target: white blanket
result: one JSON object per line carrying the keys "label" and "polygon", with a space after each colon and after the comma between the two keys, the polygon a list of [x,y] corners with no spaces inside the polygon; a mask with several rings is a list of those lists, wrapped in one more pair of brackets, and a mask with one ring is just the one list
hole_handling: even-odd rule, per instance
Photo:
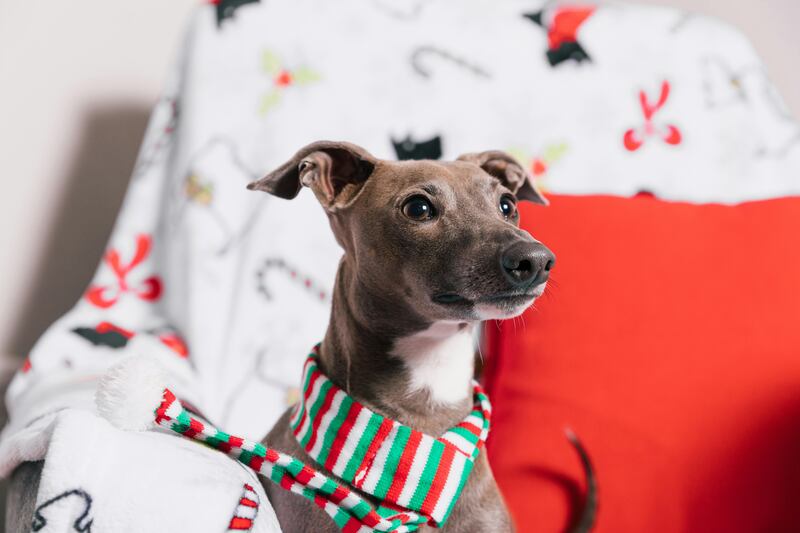
{"label": "white blanket", "polygon": [[[125,202],[104,257],[85,296],[42,336],[7,392],[10,421],[0,441],[0,474],[6,475],[22,461],[46,459],[37,502],[45,521],[41,531],[99,531],[223,531],[234,525],[254,531],[277,531],[274,515],[253,473],[219,454],[169,434],[124,434],[95,415],[92,399],[98,376],[119,359],[145,352],[157,354],[171,370],[174,389],[223,429],[259,439],[295,397],[304,355],[325,332],[331,286],[340,253],[321,210],[307,191],[291,203],[245,190],[245,184],[283,162],[305,143],[323,139],[355,141],[380,157],[455,157],[461,153],[492,148],[510,150],[526,164],[544,190],[558,193],[631,195],[643,190],[673,200],[728,203],[800,193],[800,128],[787,112],[749,44],[736,31],[711,20],[666,9],[607,4],[596,8],[517,0],[222,0],[199,8],[190,23],[171,80],[155,109]],[[242,498],[261,501],[257,507],[241,504]]]}

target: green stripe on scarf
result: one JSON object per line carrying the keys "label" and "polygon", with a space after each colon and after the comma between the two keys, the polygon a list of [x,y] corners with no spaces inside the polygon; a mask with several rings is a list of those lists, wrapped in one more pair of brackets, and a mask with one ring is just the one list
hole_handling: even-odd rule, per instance
{"label": "green stripe on scarf", "polygon": [[431,487],[431,483],[434,479],[440,462],[441,456],[444,450],[444,445],[437,441],[434,442],[428,457],[418,485],[408,506],[413,509],[420,509]]}
{"label": "green stripe on scarf", "polygon": [[349,482],[353,481],[357,470],[363,461],[364,456],[376,434],[382,422],[382,417],[374,413],[372,413],[365,429],[359,440],[353,453],[341,477]]}
{"label": "green stripe on scarf", "polygon": [[313,422],[325,401],[328,391],[332,388],[333,384],[332,382],[326,380],[321,386],[316,400],[309,411],[308,415],[309,417],[309,424],[305,431],[305,434],[300,442],[301,446],[305,448],[309,441],[313,432]]}
{"label": "green stripe on scarf", "polygon": [[347,417],[354,400],[349,396],[345,396],[335,417],[334,417],[325,433],[320,453],[316,459],[319,464],[325,464],[334,441],[342,425]]}
{"label": "green stripe on scarf", "polygon": [[387,458],[386,465],[379,479],[378,483],[374,492],[374,496],[380,499],[384,499],[391,486],[395,472],[396,472],[399,460],[407,443],[412,431],[409,427],[400,425],[396,429],[396,434]]}

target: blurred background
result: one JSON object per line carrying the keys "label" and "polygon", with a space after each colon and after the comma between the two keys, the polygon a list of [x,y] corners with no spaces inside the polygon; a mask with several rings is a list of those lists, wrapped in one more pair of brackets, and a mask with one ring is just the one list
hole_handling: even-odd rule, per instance
{"label": "blurred background", "polygon": [[[197,0],[141,0],[129,3],[100,0],[61,2],[0,0],[0,78],[2,85],[0,104],[0,166],[3,172],[3,193],[0,197],[0,249],[2,253],[0,287],[0,349],[4,367],[17,367],[40,333],[77,300],[91,278],[121,202],[151,108],[157,98],[190,13]],[[795,115],[800,115],[800,72],[797,68],[797,54],[787,52],[800,46],[796,25],[800,17],[800,2],[793,0],[644,0],[646,4],[667,5],[715,16],[736,26],[748,36],[765,61],[770,75]]]}

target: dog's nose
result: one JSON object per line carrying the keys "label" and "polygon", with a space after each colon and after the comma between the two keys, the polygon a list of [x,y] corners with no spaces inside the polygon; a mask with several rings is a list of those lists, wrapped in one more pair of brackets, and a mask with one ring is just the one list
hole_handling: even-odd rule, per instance
{"label": "dog's nose", "polygon": [[515,286],[523,286],[532,287],[542,283],[548,279],[551,270],[555,263],[555,256],[549,249],[540,243],[518,242],[508,248],[502,253],[501,260],[502,269],[507,279]]}

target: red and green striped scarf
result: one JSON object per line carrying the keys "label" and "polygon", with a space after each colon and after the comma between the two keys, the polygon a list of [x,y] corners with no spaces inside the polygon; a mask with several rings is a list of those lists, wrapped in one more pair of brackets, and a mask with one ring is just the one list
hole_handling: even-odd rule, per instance
{"label": "red and green striped scarf", "polygon": [[[163,402],[156,412],[156,424],[216,448],[248,466],[285,489],[304,496],[326,512],[343,532],[411,532],[426,524],[441,528],[449,516],[488,434],[491,408],[488,398],[477,382],[473,383],[474,407],[464,420],[437,439],[377,414],[356,401],[319,371],[316,348],[306,360],[303,377],[303,393],[290,422],[299,443],[316,462],[344,480],[349,485],[343,485],[295,458],[264,446],[260,443],[228,434],[191,415],[169,390],[165,390]],[[381,502],[377,508],[361,497],[353,488],[372,496]]]}
{"label": "red and green striped scarf", "polygon": [[320,372],[316,355],[312,353],[305,364],[302,397],[290,422],[298,442],[316,462],[357,489],[376,498],[386,505],[413,511],[427,517],[432,525],[441,526],[447,519],[462,489],[489,431],[490,405],[487,397],[478,384],[474,383],[474,407],[463,421],[437,439],[375,413],[355,400]]}

